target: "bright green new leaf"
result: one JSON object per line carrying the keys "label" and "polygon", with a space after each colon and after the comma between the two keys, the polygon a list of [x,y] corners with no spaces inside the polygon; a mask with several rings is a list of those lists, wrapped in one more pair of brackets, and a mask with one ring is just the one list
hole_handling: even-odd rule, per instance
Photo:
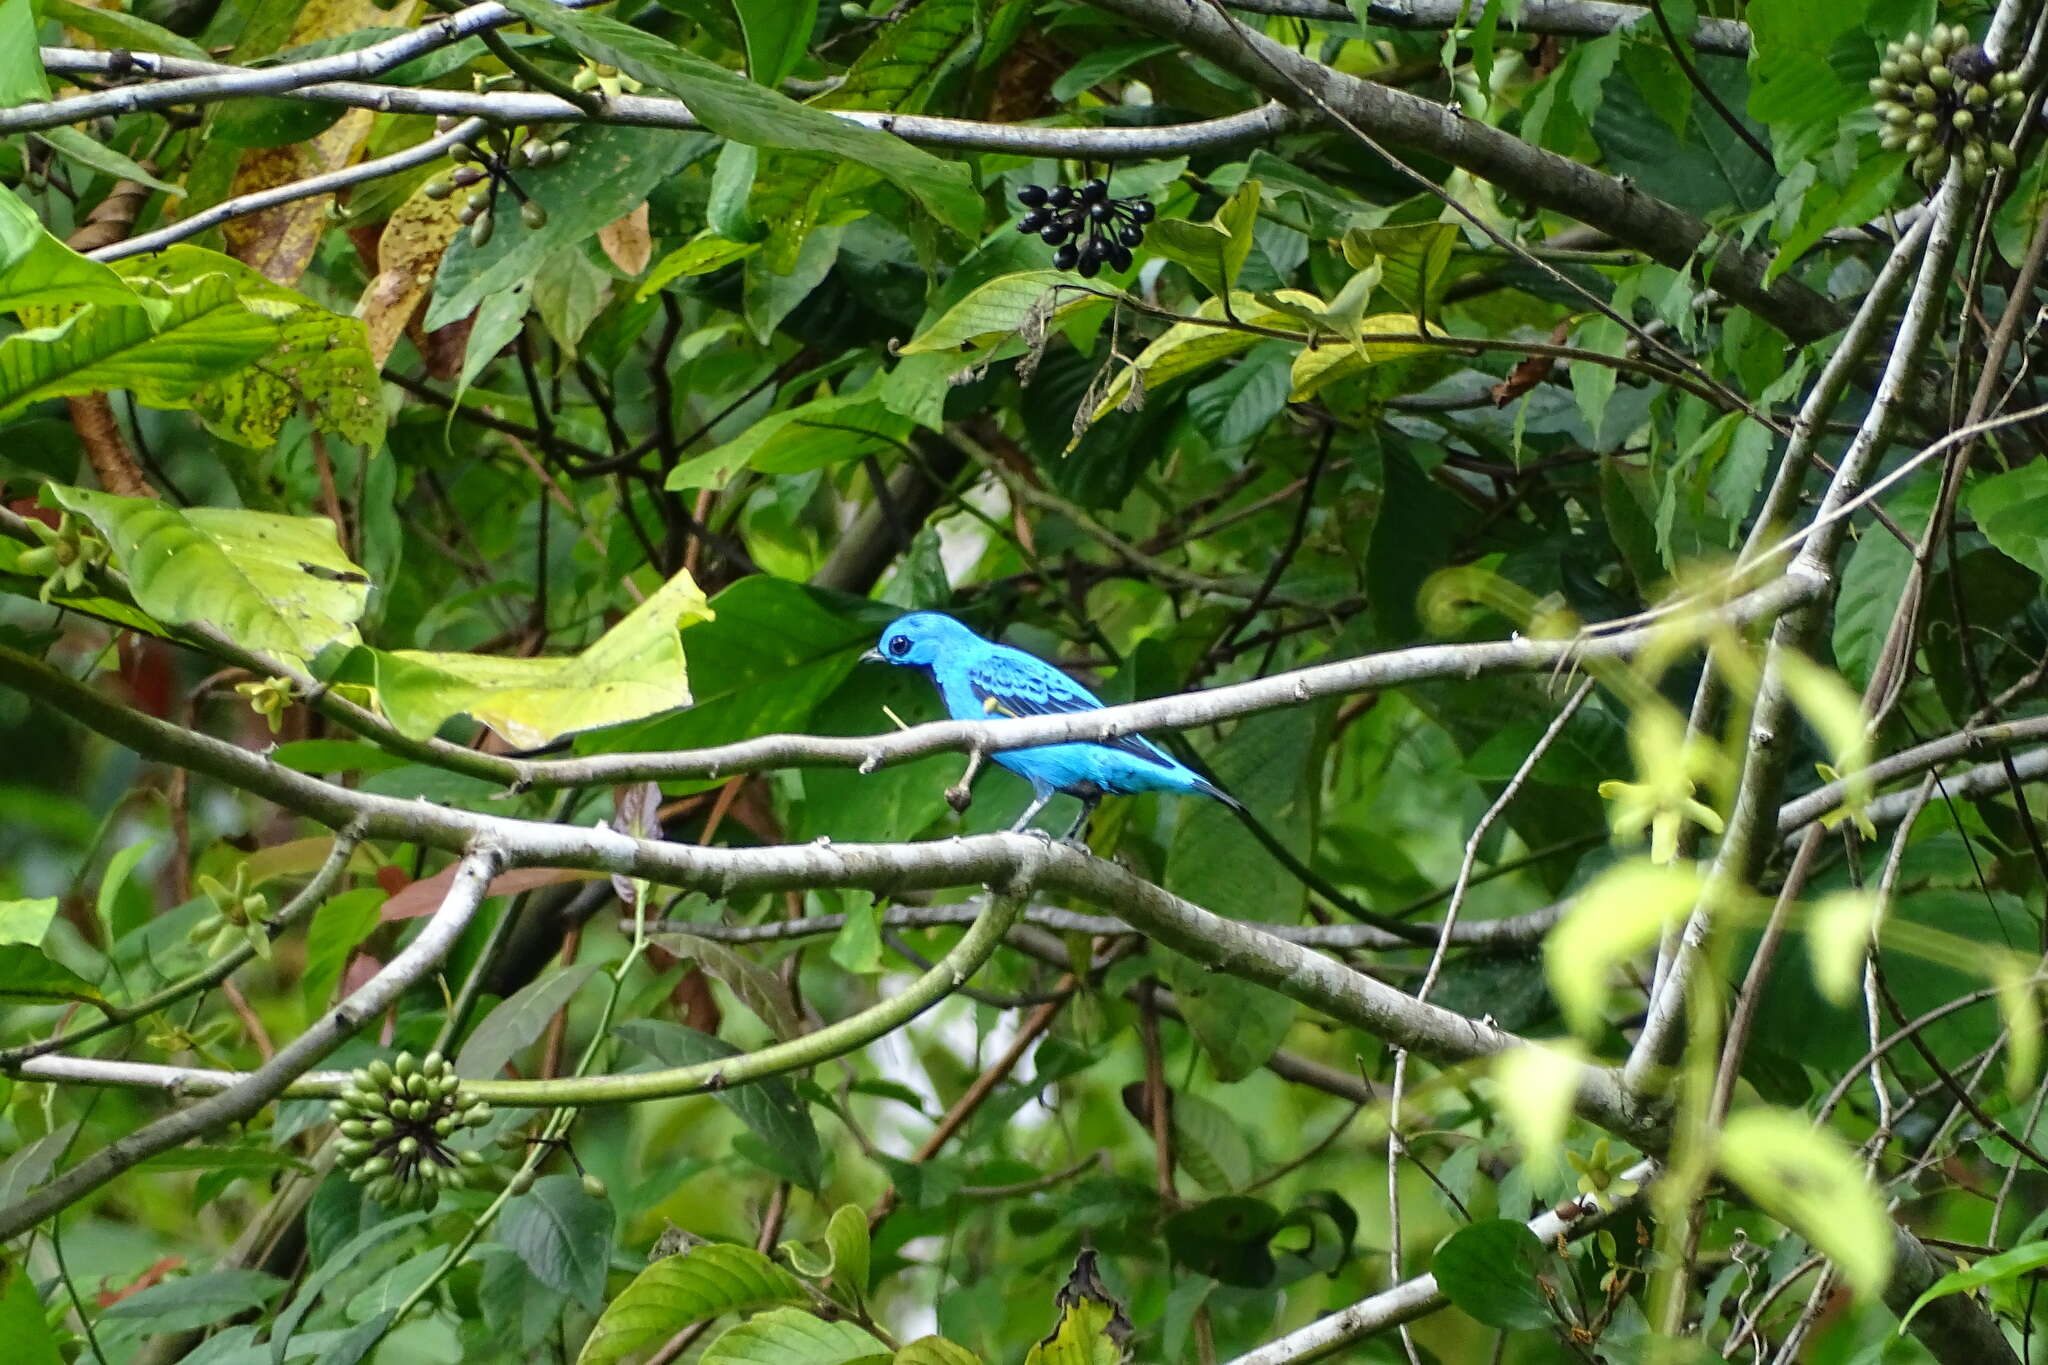
{"label": "bright green new leaf", "polygon": [[286,420],[302,406],[317,428],[358,444],[375,447],[384,428],[384,412],[378,400],[380,380],[363,321],[328,311],[297,291],[278,285],[231,256],[184,244],[123,263],[122,274],[174,288],[214,275],[225,276],[246,309],[271,323],[273,331],[263,362],[224,374],[200,388],[190,403],[217,433],[248,447],[269,445]]}
{"label": "bright green new leaf", "polygon": [[40,944],[58,908],[57,897],[0,901],[0,945],[18,944],[34,947]]}
{"label": "bright green new leaf", "polygon": [[0,0],[0,108],[46,100],[51,96],[48,81],[38,51],[39,22],[32,0]]}
{"label": "bright green new leaf", "polygon": [[981,1359],[972,1352],[945,1338],[934,1335],[924,1337],[907,1344],[895,1354],[892,1365],[983,1365]]}
{"label": "bright green new leaf", "polygon": [[159,299],[169,304],[159,324],[145,308],[94,304],[52,325],[33,327],[0,341],[0,418],[43,399],[118,389],[130,389],[141,403],[164,407],[192,407],[194,396],[207,386],[237,372],[272,348],[276,325],[243,305],[232,282],[223,274],[213,274],[166,292]]}
{"label": "bright green new leaf", "polygon": [[[131,309],[144,307],[140,297],[113,269],[80,255],[50,234],[33,212],[0,185],[0,308],[15,314],[22,309],[56,309],[88,303]],[[24,0],[7,0],[14,5]]]}
{"label": "bright green new leaf", "polygon": [[2048,578],[2048,467],[2035,460],[2005,473],[1982,479],[1970,485],[1966,497],[1967,507],[1978,527],[1997,549],[2041,577]]}
{"label": "bright green new leaf", "polygon": [[321,517],[290,517],[236,509],[176,508],[155,499],[118,497],[89,490],[47,484],[45,497],[88,519],[110,547],[115,564],[127,574],[137,606],[170,625],[208,624],[246,648],[303,664],[329,644],[356,642],[355,625],[368,599],[369,580],[337,545],[332,524]]}
{"label": "bright green new leaf", "polygon": [[1663,930],[1691,910],[1704,888],[1702,876],[1689,865],[1658,864],[1635,858],[1610,868],[1583,888],[1544,944],[1545,975],[1562,1013],[1575,1031],[1583,1035],[1594,1033],[1600,1024],[1610,974],[1615,967],[1654,944]]}
{"label": "bright green new leaf", "polygon": [[1893,1226],[1859,1159],[1830,1134],[1816,1129],[1802,1114],[1759,1107],[1731,1115],[1722,1131],[1718,1152],[1718,1167],[1765,1210],[1801,1235],[1830,1259],[1847,1285],[1858,1294],[1875,1297],[1884,1289],[1893,1258]]}
{"label": "bright green new leaf", "polygon": [[751,0],[737,9],[747,51],[748,74],[756,83],[771,89],[778,86],[802,60],[817,17],[818,7],[812,0]]}
{"label": "bright green new leaf", "polygon": [[800,1281],[760,1253],[737,1245],[709,1244],[652,1263],[607,1306],[577,1358],[577,1365],[611,1365],[642,1356],[690,1324],[725,1315],[811,1302]]}
{"label": "bright green new leaf", "polygon": [[949,228],[971,239],[980,236],[982,205],[966,167],[940,159],[897,138],[798,103],[657,36],[601,14],[571,11],[545,0],[508,0],[508,9],[559,38],[583,54],[683,99],[709,129],[733,140],[761,147],[828,153],[862,163],[895,182]]}
{"label": "bright green new leaf", "polygon": [[646,278],[637,286],[634,295],[636,301],[649,298],[677,279],[704,275],[740,260],[759,249],[759,243],[730,241],[707,232],[670,252],[654,265]]}
{"label": "bright green new leaf", "polygon": [[871,1261],[870,1235],[865,1211],[857,1205],[842,1205],[834,1213],[827,1226],[826,1241],[832,1251],[835,1269],[833,1287],[847,1291],[857,1305],[867,1302],[870,1287]]}
{"label": "bright green new leaf", "polygon": [[701,1365],[844,1365],[886,1352],[886,1348],[872,1335],[852,1322],[824,1320],[806,1311],[785,1307],[768,1310],[742,1321],[712,1341],[699,1358]]}
{"label": "bright green new leaf", "polygon": [[1181,264],[1216,297],[1235,289],[1237,278],[1252,247],[1262,188],[1257,179],[1247,179],[1206,225],[1168,217],[1153,224],[1147,231],[1147,246],[1156,254]]}
{"label": "bright green new leaf", "polygon": [[104,1000],[96,987],[66,967],[48,958],[36,947],[16,943],[0,945],[0,1000],[11,999],[45,1003],[81,1002],[101,1006]]}
{"label": "bright green new leaf", "polygon": [[1511,1049],[1496,1059],[1493,1066],[1499,1106],[1520,1145],[1523,1163],[1530,1168],[1532,1179],[1543,1180],[1558,1168],[1563,1141],[1573,1113],[1581,1073],[1586,1063],[1581,1048],[1567,1039],[1554,1044],[1532,1044]]}
{"label": "bright green new leaf", "polygon": [[[32,1277],[10,1259],[0,1258],[0,1339],[8,1342],[11,1365],[63,1365],[64,1360],[49,1326]],[[27,0],[13,0],[25,7]],[[941,1365],[936,1357],[932,1365]]]}
{"label": "bright green new leaf", "polygon": [[381,651],[376,654],[378,700],[386,715],[408,736],[428,737],[453,715],[467,714],[519,748],[542,746],[565,734],[617,724],[690,704],[691,694],[679,629],[712,616],[701,590],[684,569],[577,656],[525,658],[419,651]]}
{"label": "bright green new leaf", "polygon": [[1899,1321],[1896,1331],[1902,1336],[1914,1318],[1931,1301],[1957,1293],[1968,1293],[1980,1288],[2029,1275],[2048,1266],[2048,1241],[2034,1241],[1985,1258],[1966,1268],[1953,1271],[1939,1279],[1918,1297]]}
{"label": "bright green new leaf", "polygon": [[1347,230],[1342,241],[1343,256],[1356,270],[1379,269],[1379,283],[1413,314],[1426,319],[1437,318],[1448,271],[1459,230],[1448,222]]}
{"label": "bright green new leaf", "polygon": [[791,474],[897,449],[915,424],[911,418],[888,409],[880,398],[866,391],[814,400],[758,420],[737,437],[678,464],[666,481],[670,489],[723,488],[733,476],[748,468],[774,474]]}
{"label": "bright green new leaf", "polygon": [[1857,994],[1881,904],[1875,894],[1859,891],[1841,891],[1825,897],[1810,910],[1807,923],[1808,949],[1816,988],[1825,999],[1838,1006],[1847,1005]]}

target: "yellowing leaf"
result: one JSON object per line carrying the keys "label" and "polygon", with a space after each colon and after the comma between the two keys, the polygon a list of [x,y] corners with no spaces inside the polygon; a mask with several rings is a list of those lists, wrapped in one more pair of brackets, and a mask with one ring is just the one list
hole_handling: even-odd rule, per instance
{"label": "yellowing leaf", "polygon": [[378,272],[365,289],[354,312],[367,329],[369,351],[376,365],[383,366],[432,284],[442,258],[461,227],[459,219],[463,201],[454,194],[438,200],[426,196],[424,183],[389,217],[378,240]]}
{"label": "yellowing leaf", "polygon": [[[1373,335],[1415,335],[1424,331],[1414,316],[1408,314],[1384,314],[1359,320],[1355,325],[1360,340],[1349,342],[1334,341],[1324,345],[1304,348],[1297,356],[1290,375],[1290,401],[1306,401],[1325,386],[1354,375],[1374,365],[1440,349],[1424,342],[1369,341]],[[1331,317],[1332,326],[1340,325],[1343,319]]]}
{"label": "yellowing leaf", "polygon": [[[1088,419],[1092,425],[1123,404],[1139,378],[1148,389],[1247,349],[1267,338],[1229,326],[1221,297],[1205,300],[1190,320],[1173,324],[1115,375]],[[1245,292],[1230,298],[1235,320],[1268,329],[1283,326],[1291,320],[1289,314]],[[1312,296],[1289,290],[1281,298],[1317,302]]]}
{"label": "yellowing leaf", "polygon": [[713,616],[702,593],[686,570],[681,572],[578,655],[533,659],[419,651],[379,652],[376,656],[378,700],[385,713],[405,735],[430,737],[451,715],[467,714],[519,748],[537,747],[569,733],[611,725],[691,704],[691,695],[679,629]]}
{"label": "yellowing leaf", "polygon": [[2023,958],[2002,956],[1994,961],[1991,971],[2001,1014],[2010,1038],[2007,1055],[2008,1092],[2017,1099],[2030,1093],[2039,1070],[2043,1025],[2038,989],[2030,965]]}
{"label": "yellowing leaf", "polygon": [[1584,887],[1545,942],[1545,976],[1563,1014],[1576,1033],[1589,1034],[1599,1026],[1611,970],[1655,943],[1665,927],[1686,914],[1698,899],[1705,882],[1692,866],[1634,860],[1613,866]]}
{"label": "yellowing leaf", "polygon": [[1804,1116],[1780,1110],[1760,1108],[1733,1114],[1725,1124],[1719,1144],[1718,1167],[1764,1209],[1803,1237],[1829,1258],[1852,1291],[1875,1298],[1886,1284],[1893,1257],[1893,1226],[1875,1190],[1869,1185],[1862,1163],[1832,1136],[1814,1128]]}
{"label": "yellowing leaf", "polygon": [[175,508],[154,499],[122,497],[59,485],[45,485],[46,497],[89,520],[109,547],[116,565],[126,572],[137,607],[171,626],[205,622],[247,648],[303,664],[330,644],[356,642],[355,624],[366,604],[370,581],[338,546],[331,521],[317,517],[290,517],[237,509]]}
{"label": "yellowing leaf", "polygon": [[1585,1060],[1582,1050],[1573,1042],[1565,1041],[1555,1044],[1532,1044],[1511,1049],[1496,1059],[1492,1068],[1499,1095],[1499,1106],[1521,1146],[1523,1161],[1535,1181],[1547,1179],[1557,1168]]}
{"label": "yellowing leaf", "polygon": [[957,348],[1005,338],[1019,330],[1035,309],[1048,308],[1047,319],[1068,308],[1097,301],[1094,295],[1076,290],[1063,305],[1056,294],[1049,302],[1047,296],[1059,285],[1073,286],[1078,278],[1066,272],[1047,270],[1012,273],[982,282],[897,352],[906,355]]}

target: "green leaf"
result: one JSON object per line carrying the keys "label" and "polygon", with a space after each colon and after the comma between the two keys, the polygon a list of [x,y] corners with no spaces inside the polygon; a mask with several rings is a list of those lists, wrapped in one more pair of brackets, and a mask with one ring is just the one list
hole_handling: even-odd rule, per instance
{"label": "green leaf", "polygon": [[818,8],[813,0],[750,0],[737,9],[746,46],[748,74],[758,84],[772,89],[780,84],[802,60],[816,20]]}
{"label": "green leaf", "polygon": [[875,394],[863,392],[818,399],[760,419],[735,438],[680,463],[670,473],[665,486],[671,489],[719,489],[747,468],[771,474],[792,474],[898,449],[914,425],[912,419],[889,409]]}
{"label": "green leaf", "polygon": [[1718,1167],[1771,1215],[1787,1225],[1827,1256],[1850,1289],[1872,1299],[1882,1294],[1893,1259],[1893,1225],[1860,1160],[1829,1133],[1815,1129],[1803,1114],[1759,1107],[1738,1112],[1727,1120],[1719,1141]]}
{"label": "green leaf", "polygon": [[529,280],[547,257],[563,247],[586,242],[602,228],[632,210],[683,167],[712,149],[715,139],[657,129],[603,126],[577,129],[566,136],[574,152],[563,161],[542,168],[521,168],[517,173],[519,186],[547,212],[547,224],[537,230],[505,222],[482,249],[465,232],[450,245],[435,276],[433,296],[421,325],[429,331],[463,319],[489,299]]}
{"label": "green leaf", "polygon": [[286,420],[303,408],[317,429],[370,448],[380,443],[385,416],[378,398],[381,383],[363,321],[324,309],[297,291],[277,284],[230,256],[182,244],[122,263],[120,269],[127,278],[153,280],[169,289],[213,275],[225,275],[245,308],[270,322],[273,332],[262,362],[223,376],[200,389],[191,403],[216,433],[245,446],[262,447],[273,441]]}
{"label": "green leaf", "polygon": [[[823,1180],[824,1153],[806,1103],[786,1078],[772,1077],[712,1091],[714,1097],[761,1138],[767,1153],[778,1165],[777,1173],[806,1189],[818,1190]],[[668,1067],[692,1066],[740,1055],[740,1050],[723,1040],[669,1020],[627,1020],[614,1026],[613,1034],[643,1050]]]}
{"label": "green leaf", "polygon": [[178,1331],[209,1325],[265,1305],[287,1287],[285,1280],[258,1270],[237,1268],[169,1279],[129,1295],[103,1310],[97,1324],[102,1333],[115,1326],[120,1337],[160,1331]]}
{"label": "green leaf", "polygon": [[759,249],[759,243],[729,241],[707,231],[666,255],[652,267],[646,278],[637,286],[634,296],[637,301],[651,297],[676,279],[694,277],[710,273],[742,259]]}
{"label": "green leaf", "polygon": [[103,1007],[104,999],[96,987],[63,965],[48,958],[37,948],[19,944],[0,945],[0,1000],[13,999],[44,1003],[81,1002]]}
{"label": "green leaf", "polygon": [[2034,1241],[1980,1260],[1970,1266],[1944,1275],[1919,1296],[1899,1321],[1896,1332],[1902,1336],[1918,1312],[1933,1300],[1957,1293],[1964,1293],[2032,1273],[2048,1267],[2048,1241]]}
{"label": "green leaf", "polygon": [[282,1365],[287,1358],[292,1336],[299,1324],[329,1286],[339,1277],[359,1267],[367,1253],[397,1234],[426,1221],[431,1215],[427,1212],[414,1212],[383,1219],[368,1226],[338,1249],[307,1276],[299,1290],[279,1312],[270,1335],[270,1358],[273,1365]]}
{"label": "green leaf", "polygon": [[47,484],[44,496],[88,519],[110,547],[115,563],[127,573],[136,604],[156,619],[173,625],[209,623],[246,648],[304,663],[332,642],[353,643],[369,590],[368,580],[336,545],[333,524],[320,517],[291,517],[234,509],[173,507],[156,499],[119,497],[89,490]]}
{"label": "green leaf", "polygon": [[860,1206],[848,1204],[836,1209],[827,1226],[826,1241],[833,1254],[835,1288],[847,1290],[856,1306],[868,1302],[871,1266],[870,1238],[866,1213]]}
{"label": "green leaf", "polygon": [[[1694,214],[1707,215],[1759,209],[1771,204],[1777,173],[1736,136],[1706,100],[1692,100],[1683,137],[1676,136],[1643,96],[1630,72],[1618,69],[1603,81],[1601,102],[1593,118],[1593,135],[1613,172],[1625,176],[1651,194]],[[1704,60],[1697,65],[1701,76],[1731,109],[1742,110],[1749,85],[1739,62]]]}
{"label": "green leaf", "polygon": [[740,1245],[710,1244],[654,1262],[643,1271],[605,1309],[578,1356],[576,1365],[616,1365],[658,1346],[686,1326],[728,1314],[753,1312],[781,1305],[802,1305],[810,1301],[801,1282],[763,1255]]}
{"label": "green leaf", "polygon": [[1379,285],[1414,315],[1434,321],[1439,315],[1449,265],[1459,236],[1456,226],[1448,222],[1346,231],[1341,246],[1346,261],[1356,270],[1379,269]]}
{"label": "green leaf", "polygon": [[1187,412],[1203,435],[1216,447],[1226,449],[1248,444],[1285,406],[1290,391],[1288,343],[1273,341],[1255,346],[1238,364],[1189,391]]}
{"label": "green leaf", "polygon": [[1226,1194],[1245,1184],[1250,1178],[1252,1162],[1251,1150],[1242,1130],[1226,1109],[1197,1095],[1182,1093],[1173,1096],[1170,1108],[1172,1125],[1173,1153],[1190,1175],[1212,1193]]}
{"label": "green leaf", "polygon": [[158,301],[169,304],[161,323],[154,323],[147,309],[92,304],[53,325],[32,327],[0,341],[0,419],[42,399],[117,389],[131,390],[140,402],[158,407],[187,407],[202,389],[241,370],[271,348],[277,330],[272,322],[244,306],[227,276],[217,273],[165,292]]}
{"label": "green leaf", "polygon": [[1289,374],[1289,400],[1299,402],[1306,401],[1328,385],[1354,377],[1373,366],[1441,350],[1423,341],[1374,341],[1375,336],[1424,334],[1419,318],[1410,314],[1382,314],[1360,319],[1347,330],[1355,334],[1349,341],[1325,340],[1322,345],[1303,347],[1295,356]]}
{"label": "green leaf", "polygon": [[[1745,8],[1744,17],[1752,29],[1752,55],[1746,69],[1752,85],[1746,98],[1749,115],[1770,126],[1778,166],[1787,169],[1833,143],[1838,119],[1871,99],[1865,81],[1875,74],[1874,44],[1863,34],[1871,0],[1846,0],[1819,6],[1796,0],[1761,0]],[[1844,38],[1855,42],[1866,62],[1863,70],[1847,69],[1836,48]],[[1735,69],[1735,63],[1701,63],[1703,74],[1724,67]],[[1727,102],[1739,110],[1744,101],[1733,98]]]}
{"label": "green leaf", "polygon": [[983,1365],[981,1359],[972,1352],[943,1337],[933,1335],[921,1338],[907,1344],[898,1351],[893,1359],[893,1365]]}
{"label": "green leaf", "polygon": [[[111,268],[82,256],[47,231],[31,210],[4,187],[0,187],[0,310],[20,312],[24,308],[67,307],[91,302],[118,308],[145,308],[144,300]],[[9,5],[23,0],[4,0]]]}
{"label": "green leaf", "polygon": [[553,1017],[562,1010],[597,969],[597,964],[585,961],[542,974],[499,1004],[472,1031],[454,1062],[461,1076],[480,1079],[496,1077],[516,1053],[538,1040]]}
{"label": "green leaf", "polygon": [[520,748],[544,746],[564,734],[618,724],[691,704],[692,698],[680,630],[713,614],[687,570],[681,571],[578,655],[535,659],[420,651],[375,651],[378,699],[385,713],[402,732],[417,737],[431,736],[453,715],[468,714]]}
{"label": "green leaf", "polygon": [[583,53],[683,99],[708,128],[724,137],[759,147],[819,152],[856,161],[890,178],[950,229],[973,240],[980,236],[982,205],[966,167],[943,161],[886,133],[872,130],[790,100],[696,54],[602,14],[568,11],[546,0],[509,0],[508,9]]}
{"label": "green leaf", "polygon": [[50,99],[50,90],[38,49],[40,25],[31,0],[0,0],[0,107],[8,107]]}
{"label": "green leaf", "polygon": [[774,972],[724,944],[685,933],[650,934],[650,940],[682,959],[690,961],[724,986],[780,1039],[793,1039],[804,1030],[788,988]]}
{"label": "green leaf", "polygon": [[33,948],[40,944],[58,908],[57,897],[0,901],[0,945],[24,945]]}
{"label": "green leaf", "polygon": [[117,10],[102,9],[76,3],[72,0],[43,0],[42,9],[45,18],[58,20],[66,27],[96,39],[105,47],[147,52],[156,52],[202,61],[213,60],[212,54],[195,42],[138,16]]}
{"label": "green leaf", "polygon": [[1555,1317],[1538,1281],[1550,1257],[1541,1240],[1523,1224],[1514,1220],[1496,1219],[1470,1223],[1453,1233],[1436,1252],[1430,1268],[1439,1286],[1454,1305],[1485,1325],[1506,1330],[1522,1330],[1550,1326]]}
{"label": "green leaf", "polygon": [[1206,225],[1176,218],[1162,218],[1147,229],[1147,244],[1155,253],[1183,265],[1214,297],[1230,293],[1252,245],[1261,192],[1260,181],[1247,179]]}
{"label": "green leaf", "polygon": [[379,887],[361,887],[334,896],[320,906],[307,933],[305,970],[300,983],[301,997],[310,1016],[327,1008],[349,957],[375,930],[386,895]]}
{"label": "green leaf", "polygon": [[[32,1277],[9,1258],[0,1257],[0,1339],[8,1342],[11,1365],[64,1365],[64,1360],[39,1302]],[[0,22],[0,45],[5,43],[5,24]],[[8,0],[25,8],[27,0]]]}
{"label": "green leaf", "polygon": [[887,1352],[874,1336],[849,1321],[829,1322],[795,1308],[781,1307],[762,1312],[732,1327],[711,1342],[700,1358],[701,1365],[840,1365]]}
{"label": "green leaf", "polygon": [[34,135],[68,158],[91,170],[119,179],[131,180],[171,196],[183,196],[182,188],[159,179],[129,157],[99,142],[74,128],[61,126],[36,131]]}
{"label": "green leaf", "polygon": [[2039,576],[2048,578],[2048,467],[2032,461],[2010,471],[1976,481],[1967,491],[1967,506],[1978,527],[1995,548]]}
{"label": "green leaf", "polygon": [[126,926],[117,924],[115,913],[119,896],[140,860],[154,847],[154,839],[145,839],[117,851],[110,859],[102,875],[95,901],[96,912],[100,922],[108,928],[112,937],[118,938]]}
{"label": "green leaf", "polygon": [[1064,311],[1098,300],[1077,290],[1064,305],[1057,304],[1059,286],[1072,286],[1078,278],[1065,271],[1035,270],[1002,275],[979,284],[899,350],[901,355],[956,349],[1002,340],[1019,331],[1034,312],[1041,312],[1048,325]]}
{"label": "green leaf", "polygon": [[595,1313],[602,1306],[615,1216],[609,1202],[592,1196],[577,1177],[564,1174],[541,1177],[528,1192],[507,1202],[499,1226],[500,1237],[544,1284],[578,1300]]}
{"label": "green leaf", "polygon": [[76,1138],[80,1124],[75,1123],[66,1125],[27,1143],[0,1164],[0,1208],[13,1204],[47,1182],[56,1169],[57,1163]]}
{"label": "green leaf", "polygon": [[1052,90],[1054,100],[1065,102],[1130,68],[1153,58],[1179,51],[1177,43],[1161,41],[1142,41],[1109,45],[1085,52],[1072,66],[1055,81]]}
{"label": "green leaf", "polygon": [[[1267,851],[1228,810],[1214,803],[1183,801],[1167,852],[1166,888],[1199,904],[1246,918],[1282,924],[1297,923],[1306,898],[1302,883]],[[1311,797],[1309,774],[1325,707],[1300,707],[1244,718],[1212,759],[1219,782],[1260,815],[1273,835],[1302,856],[1308,851]],[[1297,1013],[1294,1002],[1267,988],[1168,953],[1164,970],[1190,1026],[1225,1082],[1240,1079],[1266,1063]]]}

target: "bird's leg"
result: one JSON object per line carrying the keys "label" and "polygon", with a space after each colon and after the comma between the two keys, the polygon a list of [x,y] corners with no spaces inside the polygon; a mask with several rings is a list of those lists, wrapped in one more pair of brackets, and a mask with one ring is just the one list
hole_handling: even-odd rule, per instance
{"label": "bird's leg", "polygon": [[959,782],[945,790],[945,799],[956,814],[965,813],[972,801],[971,784],[985,760],[985,753],[979,749],[970,750],[967,768]]}
{"label": "bird's leg", "polygon": [[1035,793],[1033,800],[1012,826],[1009,832],[1022,832],[1030,822],[1049,801],[1054,793],[1050,791]]}
{"label": "bird's leg", "polygon": [[1063,837],[1062,842],[1069,843],[1079,843],[1079,837],[1085,829],[1101,799],[1100,795],[1081,797],[1081,810],[1073,824]]}

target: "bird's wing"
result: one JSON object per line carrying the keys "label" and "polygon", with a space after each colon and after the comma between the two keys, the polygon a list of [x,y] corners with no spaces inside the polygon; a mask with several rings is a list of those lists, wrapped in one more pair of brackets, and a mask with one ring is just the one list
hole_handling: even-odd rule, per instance
{"label": "bird's wing", "polygon": [[[991,652],[974,662],[967,671],[970,690],[989,715],[1019,717],[1079,713],[1101,709],[1103,704],[1084,687],[1044,661],[1017,651]],[[1177,767],[1175,762],[1150,742],[1135,734],[1093,742],[1165,768]]]}

